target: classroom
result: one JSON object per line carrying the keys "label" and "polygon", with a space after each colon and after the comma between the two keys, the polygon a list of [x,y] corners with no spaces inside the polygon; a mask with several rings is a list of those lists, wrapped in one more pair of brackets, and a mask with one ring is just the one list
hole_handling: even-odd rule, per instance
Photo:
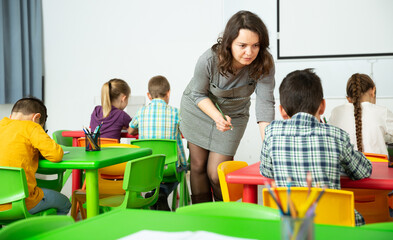
{"label": "classroom", "polygon": [[[375,83],[377,88],[376,103],[393,111],[393,17],[385,13],[393,11],[393,4],[388,0],[350,0],[344,1],[330,0],[209,0],[190,1],[174,0],[161,1],[155,0],[116,0],[112,1],[98,0],[40,0],[42,6],[43,76],[43,99],[47,108],[49,117],[45,126],[50,137],[54,131],[61,129],[79,130],[89,125],[91,112],[96,105],[100,105],[101,86],[113,77],[125,80],[131,88],[131,94],[125,111],[132,117],[140,106],[150,103],[146,95],[148,80],[155,75],[164,75],[171,85],[170,105],[179,108],[183,92],[193,75],[196,62],[202,53],[212,46],[223,31],[229,18],[240,10],[248,10],[258,15],[266,25],[270,40],[269,51],[273,57],[275,68],[275,119],[282,119],[278,106],[280,105],[278,88],[286,75],[292,71],[313,68],[316,74],[321,78],[326,106],[324,117],[329,120],[332,109],[346,102],[346,82],[353,73],[363,73],[369,75]],[[251,97],[250,118],[234,159],[238,161],[243,161],[250,165],[260,161],[262,141],[255,119],[255,92]],[[316,19],[319,14],[321,18],[333,16],[329,23],[338,27],[343,18],[355,27],[344,33],[336,29],[338,36],[324,35],[318,44],[317,37],[313,43],[300,39],[291,44],[287,40],[294,37],[285,33],[286,28],[299,28],[297,33],[309,39],[320,32],[325,34],[329,29],[317,24],[327,23]],[[362,52],[362,43],[351,44],[351,39],[361,38],[374,28],[368,49]],[[13,103],[0,103],[0,118],[9,117]],[[69,180],[62,191],[66,196],[71,197],[71,184]],[[294,23],[296,18],[303,19],[297,22],[312,25],[305,27],[284,25]],[[356,45],[352,52],[345,52],[348,48],[340,44]],[[354,232],[343,232],[343,236],[359,236]],[[311,45],[315,43],[315,49],[327,50],[320,52],[313,52]],[[344,13],[339,8],[358,10]],[[243,219],[239,224],[252,225]],[[299,50],[294,48],[293,43],[299,45]],[[332,229],[326,228],[322,231],[336,231]],[[182,226],[178,229],[187,230],[186,226]],[[286,18],[285,14],[295,14]],[[370,22],[377,25],[366,26]],[[376,8],[367,8],[368,4]],[[357,19],[362,24],[355,24]],[[309,48],[303,46],[310,43]],[[319,235],[315,239],[323,239]],[[185,138],[182,142],[187,145]],[[378,41],[378,37],[385,41]],[[364,10],[361,14],[355,13]]]}

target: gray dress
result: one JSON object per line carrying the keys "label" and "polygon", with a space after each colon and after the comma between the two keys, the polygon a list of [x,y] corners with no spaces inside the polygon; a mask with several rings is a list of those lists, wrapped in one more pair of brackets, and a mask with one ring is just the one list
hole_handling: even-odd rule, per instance
{"label": "gray dress", "polygon": [[[249,117],[250,97],[255,90],[256,94],[256,110],[257,122],[262,121],[271,122],[274,118],[274,98],[273,94],[275,82],[274,77],[274,67],[268,76],[263,76],[256,81],[249,76],[248,66],[244,67],[236,76],[230,75],[226,77],[220,74],[217,67],[217,56],[210,48],[200,57],[195,69],[194,76],[183,93],[180,110],[180,129],[185,138],[192,143],[210,151],[230,156],[234,156],[247,125]],[[230,116],[233,129],[225,132],[218,131],[216,127],[216,123],[196,105],[205,98],[210,98],[213,103],[217,103],[220,107],[224,114]]]}

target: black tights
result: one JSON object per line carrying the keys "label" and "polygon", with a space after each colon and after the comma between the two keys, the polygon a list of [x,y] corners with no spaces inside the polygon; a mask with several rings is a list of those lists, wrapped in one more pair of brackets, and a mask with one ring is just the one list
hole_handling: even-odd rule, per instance
{"label": "black tights", "polygon": [[222,200],[222,195],[217,172],[217,168],[219,164],[225,161],[233,160],[233,156],[228,156],[209,151],[196,145],[189,142],[189,149],[191,164],[190,178],[192,195],[198,196],[199,195],[204,195],[211,194],[211,189],[213,190],[214,196],[216,200]]}

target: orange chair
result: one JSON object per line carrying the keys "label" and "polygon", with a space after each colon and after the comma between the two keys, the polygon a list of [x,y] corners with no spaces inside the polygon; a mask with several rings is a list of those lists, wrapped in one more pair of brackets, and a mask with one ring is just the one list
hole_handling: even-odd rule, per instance
{"label": "orange chair", "polygon": [[355,200],[355,209],[360,213],[361,213],[365,220],[366,224],[373,223],[393,221],[393,217],[390,217],[389,208],[389,201],[388,194],[392,191],[390,190],[363,189],[347,188],[342,189],[353,192]]}
{"label": "orange chair", "polygon": [[[389,201],[393,201],[393,200],[389,200],[388,195],[391,191],[389,190],[365,189],[345,188],[345,190],[354,192],[355,204],[355,208],[358,212],[362,214],[367,224],[370,223],[393,221],[393,217],[390,217],[389,208]],[[373,162],[388,162],[388,156],[383,154],[367,153],[363,152],[367,159]]]}
{"label": "orange chair", "polygon": [[223,199],[224,202],[236,201],[242,198],[243,192],[243,184],[228,184],[226,181],[225,177],[227,174],[244,167],[248,166],[247,162],[241,161],[226,161],[224,162],[220,163],[217,169],[220,185]]}
{"label": "orange chair", "polygon": [[[100,138],[101,145],[105,144],[109,144],[118,143],[120,142],[116,139],[108,138]],[[80,137],[82,138],[78,138],[78,146],[83,147],[85,146],[85,137]]]}
{"label": "orange chair", "polygon": [[[317,224],[325,224],[347,226],[355,226],[354,199],[353,193],[349,191],[330,189],[325,189],[325,191],[318,203],[315,212],[315,217],[314,222]],[[306,202],[308,194],[308,187],[292,187],[290,195],[296,209],[300,209],[302,205]],[[278,208],[267,188],[264,188],[262,193],[263,195],[263,205],[277,209]],[[285,212],[287,211],[287,187],[278,187],[276,189]],[[311,191],[315,191],[318,196],[322,189],[320,188],[311,188]]]}

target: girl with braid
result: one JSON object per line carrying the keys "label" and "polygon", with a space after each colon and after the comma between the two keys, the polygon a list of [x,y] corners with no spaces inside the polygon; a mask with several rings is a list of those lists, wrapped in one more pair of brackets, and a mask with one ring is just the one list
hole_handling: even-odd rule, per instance
{"label": "girl with braid", "polygon": [[374,83],[368,75],[356,73],[352,75],[348,81],[346,90],[348,103],[334,108],[329,119],[329,124],[336,126],[348,132],[352,143],[358,151],[363,152],[388,155],[386,143],[393,143],[393,114],[390,110],[383,106],[376,105],[376,88]]}

